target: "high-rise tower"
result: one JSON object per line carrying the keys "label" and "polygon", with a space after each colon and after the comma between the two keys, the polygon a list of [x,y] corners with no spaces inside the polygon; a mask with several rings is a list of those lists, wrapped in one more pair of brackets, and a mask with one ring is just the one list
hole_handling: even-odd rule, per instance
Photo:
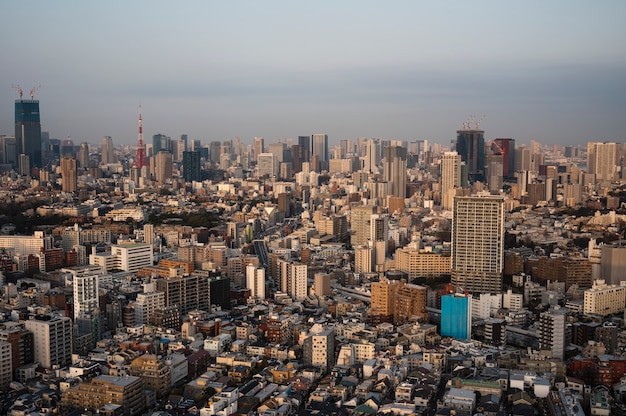
{"label": "high-rise tower", "polygon": [[77,163],[76,159],[69,157],[63,157],[60,162],[61,164],[62,186],[62,192],[76,192],[77,188]]}
{"label": "high-rise tower", "polygon": [[390,185],[390,195],[395,197],[404,198],[406,197],[407,157],[407,151],[405,147],[399,146],[389,146],[384,149],[384,178]]}
{"label": "high-rise tower", "polygon": [[484,181],[484,168],[485,164],[484,157],[484,130],[478,130],[478,123],[476,123],[476,128],[472,129],[471,123],[466,123],[462,130],[457,131],[456,151],[458,152],[462,160],[468,167],[469,179],[472,181]]}
{"label": "high-rise tower", "polygon": [[101,158],[102,164],[110,164],[116,162],[113,142],[111,136],[104,136],[101,142]]}
{"label": "high-rise tower", "polygon": [[456,152],[445,152],[442,157],[441,162],[441,194],[443,208],[449,210],[453,208],[453,199],[456,191],[455,189],[461,187],[461,156]]}
{"label": "high-rise tower", "polygon": [[138,128],[138,142],[137,146],[136,159],[135,163],[136,167],[141,168],[148,165],[145,153],[145,148],[143,140],[143,133],[142,120],[141,105],[139,109]]}
{"label": "high-rise tower", "polygon": [[467,197],[455,196],[454,201],[452,231],[452,249],[451,280],[452,284],[472,293],[500,293],[502,288],[502,280],[504,249],[504,198],[499,196],[471,196]]}
{"label": "high-rise tower", "polygon": [[34,99],[35,87],[30,92],[31,100],[22,99],[22,90],[18,87],[19,99],[15,101],[15,126],[16,150],[17,155],[24,154],[29,155],[30,167],[42,167],[42,140],[39,105],[39,101]]}

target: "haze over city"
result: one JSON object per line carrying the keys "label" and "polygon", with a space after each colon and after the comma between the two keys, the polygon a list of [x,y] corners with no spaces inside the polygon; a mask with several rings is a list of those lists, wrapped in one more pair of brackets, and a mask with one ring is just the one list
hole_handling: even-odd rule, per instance
{"label": "haze over city", "polygon": [[522,143],[535,139],[543,143],[584,145],[588,141],[624,141],[622,122],[626,109],[626,30],[622,22],[626,3],[618,1],[595,3],[578,1],[532,2],[362,2],[241,2],[229,3],[195,2],[177,3],[144,1],[95,3],[11,2],[0,6],[4,18],[0,28],[0,46],[5,59],[0,76],[0,134],[14,135],[14,84],[19,84],[27,94],[31,87],[41,85],[34,98],[40,99],[42,128],[55,137],[97,143],[107,134],[118,144],[136,144],[138,104],[142,104],[145,136],[161,133],[175,137],[183,133],[205,142],[238,136],[249,144],[256,135],[270,140],[326,132],[333,144],[344,138],[375,137],[404,140],[426,139],[438,143],[450,143],[469,114],[487,115],[482,125],[488,138],[511,137]]}

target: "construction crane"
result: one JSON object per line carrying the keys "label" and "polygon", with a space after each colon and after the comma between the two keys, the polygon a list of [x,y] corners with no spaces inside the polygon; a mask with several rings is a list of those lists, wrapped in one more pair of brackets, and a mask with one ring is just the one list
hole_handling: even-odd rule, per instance
{"label": "construction crane", "polygon": [[23,94],[23,90],[21,88],[18,84],[13,84],[13,89],[17,91],[19,95],[19,98],[22,99]]}
{"label": "construction crane", "polygon": [[479,120],[475,123],[475,130],[478,130],[480,124],[485,117],[485,115],[484,115],[482,116],[481,116]]}
{"label": "construction crane", "polygon": [[35,92],[39,90],[41,87],[41,85],[34,87],[30,90],[30,95],[31,99],[34,99]]}

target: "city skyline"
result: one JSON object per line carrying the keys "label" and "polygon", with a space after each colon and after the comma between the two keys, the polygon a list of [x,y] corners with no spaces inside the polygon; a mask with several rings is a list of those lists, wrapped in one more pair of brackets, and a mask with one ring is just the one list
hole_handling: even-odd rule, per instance
{"label": "city skyline", "polygon": [[99,143],[103,136],[112,136],[114,144],[136,144],[137,105],[142,104],[146,138],[159,133],[174,137],[184,134],[205,143],[239,137],[247,144],[256,136],[265,138],[267,143],[304,134],[325,133],[331,146],[346,138],[371,137],[410,141],[423,139],[447,145],[455,140],[455,133],[470,114],[487,115],[481,126],[487,139],[512,136],[519,144],[534,140],[549,144],[583,145],[588,141],[624,141],[620,123],[626,108],[626,53],[620,45],[626,31],[619,20],[626,10],[626,4],[615,1],[593,4],[578,2],[503,4],[487,1],[476,3],[399,2],[392,7],[372,2],[293,4],[279,2],[224,4],[187,3],[183,5],[146,2],[98,4],[4,4],[4,16],[12,16],[0,28],[0,45],[10,59],[0,75],[0,134],[14,135],[14,101],[18,96],[11,86],[18,83],[26,93],[34,86],[41,85],[34,98],[41,100],[41,127],[55,138],[71,137],[75,142]]}

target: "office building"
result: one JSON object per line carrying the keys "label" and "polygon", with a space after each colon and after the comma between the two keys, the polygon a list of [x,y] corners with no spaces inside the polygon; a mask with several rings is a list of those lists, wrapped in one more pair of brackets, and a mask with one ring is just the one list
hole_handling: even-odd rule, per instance
{"label": "office building", "polygon": [[39,315],[34,318],[24,322],[25,328],[33,333],[34,356],[34,360],[40,364],[44,368],[50,369],[54,366],[64,366],[71,363],[72,345],[72,323],[70,318],[64,317],[45,315]]}
{"label": "office building", "polygon": [[428,289],[424,286],[417,285],[403,282],[397,288],[394,295],[394,311],[393,309],[394,321],[396,324],[409,321],[414,322],[417,320],[425,320],[428,316],[426,311],[427,301],[427,293]]}
{"label": "office building", "polygon": [[101,158],[102,164],[111,164],[117,162],[115,155],[113,142],[111,136],[104,136],[101,142]]}
{"label": "office building", "polygon": [[375,212],[375,207],[370,205],[352,207],[350,220],[351,236],[351,244],[356,247],[366,244],[371,237],[371,222],[372,216]]}
{"label": "office building", "polygon": [[441,336],[447,336],[459,339],[471,340],[472,308],[471,310],[472,298],[470,294],[449,294],[441,297]]}
{"label": "office building", "polygon": [[505,178],[513,178],[515,171],[515,140],[510,138],[496,138],[494,141],[494,153],[502,155],[503,161],[503,174]]}
{"label": "office building", "polygon": [[600,267],[601,271],[600,274],[607,284],[618,285],[626,279],[626,246],[617,246],[603,245],[601,248]]}
{"label": "office building", "polygon": [[567,342],[565,334],[566,330],[566,310],[557,306],[555,306],[548,311],[540,313],[539,340],[539,346],[540,350],[551,351],[553,358],[560,359],[564,358],[565,347],[567,346]]}
{"label": "office building", "polygon": [[361,159],[363,159],[363,171],[369,173],[378,173],[378,166],[381,161],[381,147],[379,139],[371,139],[367,141],[365,149],[365,156]]}
{"label": "office building", "polygon": [[255,297],[261,300],[264,300],[266,296],[265,293],[265,269],[256,266],[252,264],[248,264],[246,267],[246,287],[250,289],[250,293],[251,297]]}
{"label": "office building", "polygon": [[606,142],[602,143],[598,142],[588,142],[587,147],[587,172],[591,174],[595,175],[596,182],[609,182],[617,180],[618,178],[621,154],[620,148],[621,144],[613,142]]}
{"label": "office building", "polygon": [[18,170],[20,174],[21,175],[26,176],[30,176],[31,172],[31,165],[30,156],[27,154],[19,154],[18,157]]}
{"label": "office building", "polygon": [[395,253],[396,269],[407,274],[409,280],[426,277],[429,278],[437,278],[450,273],[451,269],[450,265],[451,261],[450,255],[405,247],[396,249]]}
{"label": "office building", "polygon": [[454,201],[452,228],[452,251],[451,280],[452,284],[472,293],[500,293],[502,288],[502,277],[504,253],[504,199],[499,196],[471,196],[467,197],[457,196]]}
{"label": "office building", "polygon": [[156,290],[165,294],[165,306],[177,306],[182,316],[193,310],[209,310],[209,278],[201,275],[193,274],[189,276],[180,276],[160,279],[156,280]]}
{"label": "office building", "polygon": [[603,280],[596,280],[591,288],[584,291],[584,295],[583,312],[587,315],[593,315],[606,316],[614,314],[621,314],[624,312],[626,303],[626,286],[610,285]]}
{"label": "office building", "polygon": [[166,182],[172,178],[173,166],[172,153],[168,151],[160,150],[156,155],[155,171],[156,181],[162,183]]}
{"label": "office building", "polygon": [[328,136],[325,134],[313,134],[311,138],[311,156],[315,155],[318,157],[318,161],[323,165],[321,171],[326,166],[328,159]]}
{"label": "office building", "polygon": [[72,192],[76,192],[77,188],[77,163],[76,159],[69,157],[63,157],[60,162],[61,166],[62,186],[62,191],[70,193]]}
{"label": "office building", "polygon": [[29,157],[31,167],[42,167],[42,139],[39,104],[39,100],[26,100],[21,98],[15,101],[15,135],[17,148],[16,151],[18,155],[25,154]]}
{"label": "office building", "polygon": [[441,196],[443,209],[452,210],[454,197],[456,194],[456,189],[461,187],[461,156],[456,152],[445,152],[442,157],[441,162]]}
{"label": "office building", "polygon": [[85,142],[82,142],[78,150],[77,155],[77,161],[80,168],[85,169],[90,168],[89,144]]}
{"label": "office building", "polygon": [[129,272],[137,272],[139,269],[153,265],[152,244],[136,243],[132,244],[114,245],[111,246],[111,256],[114,260],[114,268]]}
{"label": "office building", "polygon": [[327,273],[315,273],[314,278],[314,282],[315,294],[320,297],[331,296],[331,275]]}
{"label": "office building", "polygon": [[503,182],[504,173],[503,168],[503,156],[498,154],[486,154],[485,177],[489,191],[493,194],[498,194],[502,188]]}
{"label": "office building", "polygon": [[279,165],[277,157],[272,153],[263,153],[258,155],[257,162],[257,177],[261,177],[265,176],[272,177],[277,176],[279,172]]}
{"label": "office building", "polygon": [[261,137],[254,137],[253,145],[254,147],[254,160],[258,162],[258,158],[263,152],[264,154],[264,139]]}
{"label": "office building", "polygon": [[390,195],[394,197],[405,198],[406,196],[407,162],[407,151],[405,147],[399,146],[389,146],[384,149],[384,180],[390,184]]}
{"label": "office building", "polygon": [[461,156],[461,160],[468,166],[468,172],[469,178],[472,182],[484,180],[484,168],[485,164],[484,159],[484,130],[472,130],[471,128],[457,131],[456,151]]}
{"label": "office building", "polygon": [[183,179],[187,182],[197,182],[201,181],[201,160],[199,151],[183,151]]}

